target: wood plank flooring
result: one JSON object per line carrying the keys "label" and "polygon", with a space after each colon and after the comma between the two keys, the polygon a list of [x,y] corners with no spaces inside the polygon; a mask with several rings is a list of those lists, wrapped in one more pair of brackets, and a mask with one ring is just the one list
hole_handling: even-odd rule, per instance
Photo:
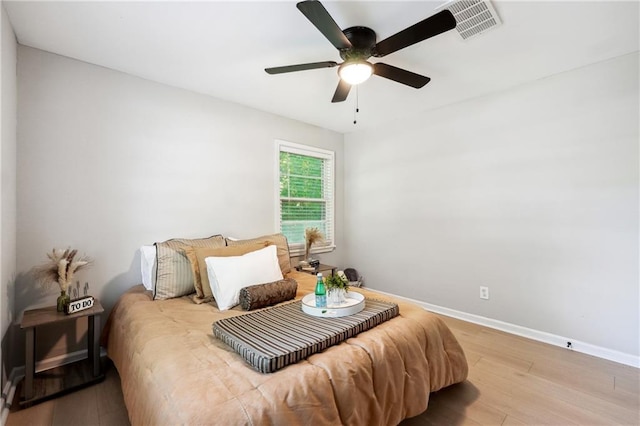
{"label": "wood plank flooring", "polygon": [[441,316],[454,333],[464,349],[470,368],[468,381],[431,394],[428,410],[420,415],[402,422],[402,426],[417,425],[599,425],[640,425],[640,370],[627,366],[538,342],[448,317]]}
{"label": "wood plank flooring", "polygon": [[109,363],[104,381],[60,397],[37,404],[25,409],[19,409],[17,397],[15,397],[5,426],[125,426],[130,425],[120,386],[120,379],[115,368]]}
{"label": "wood plank flooring", "polygon": [[[464,349],[470,366],[468,381],[431,394],[428,410],[420,415],[402,422],[401,426],[434,425],[501,425],[505,426],[538,425],[640,425],[640,370],[565,349],[548,345],[448,317],[441,316],[457,337]],[[120,387],[120,381],[115,368],[110,367],[102,383],[23,410],[12,409],[5,426],[32,425],[83,425],[112,426],[129,425]]]}

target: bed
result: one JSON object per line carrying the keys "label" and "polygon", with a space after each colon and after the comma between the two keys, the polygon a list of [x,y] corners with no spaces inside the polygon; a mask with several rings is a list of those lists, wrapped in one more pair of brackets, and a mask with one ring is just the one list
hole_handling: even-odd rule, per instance
{"label": "bed", "polygon": [[[463,351],[451,332],[438,317],[417,306],[360,288],[352,289],[369,298],[398,303],[400,315],[322,352],[270,374],[263,374],[253,369],[236,353],[213,335],[212,324],[219,319],[246,314],[239,306],[221,313],[213,303],[195,304],[189,296],[154,301],[151,293],[141,285],[132,288],[121,297],[112,311],[105,331],[108,355],[119,372],[124,397],[131,423],[159,425],[167,424],[284,425],[304,424],[393,425],[423,412],[427,407],[430,392],[466,380],[468,369]],[[296,300],[313,291],[315,276],[291,270],[286,276],[298,282]]]}

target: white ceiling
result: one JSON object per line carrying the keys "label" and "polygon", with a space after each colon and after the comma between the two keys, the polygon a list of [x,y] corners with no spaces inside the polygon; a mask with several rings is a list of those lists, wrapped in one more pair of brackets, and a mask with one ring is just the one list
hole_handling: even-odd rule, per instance
{"label": "white ceiling", "polygon": [[[19,43],[131,74],[155,81],[209,95],[345,133],[371,127],[438,107],[502,90],[551,75],[639,50],[639,3],[635,1],[618,2],[606,1],[494,1],[493,5],[503,22],[502,26],[465,42],[453,30],[377,60],[429,76],[433,80],[420,91],[375,76],[360,86],[358,124],[353,124],[356,93],[353,89],[346,102],[334,105],[330,101],[338,81],[337,68],[276,75],[265,74],[264,67],[331,60],[341,62],[337,51],[297,9],[294,1],[224,2],[117,2],[3,1]],[[362,25],[374,29],[381,40],[431,15],[442,2],[416,1],[322,2],[341,28]]]}

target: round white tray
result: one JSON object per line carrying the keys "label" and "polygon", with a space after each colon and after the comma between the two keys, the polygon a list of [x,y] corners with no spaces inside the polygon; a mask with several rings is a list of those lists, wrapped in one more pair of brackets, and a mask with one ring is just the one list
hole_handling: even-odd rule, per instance
{"label": "round white tray", "polygon": [[365,303],[364,296],[359,293],[349,291],[346,295],[346,302],[339,305],[329,305],[326,307],[319,308],[315,306],[315,294],[311,293],[303,297],[301,307],[302,305],[302,311],[309,315],[321,317],[340,317],[352,315],[361,311],[364,309]]}

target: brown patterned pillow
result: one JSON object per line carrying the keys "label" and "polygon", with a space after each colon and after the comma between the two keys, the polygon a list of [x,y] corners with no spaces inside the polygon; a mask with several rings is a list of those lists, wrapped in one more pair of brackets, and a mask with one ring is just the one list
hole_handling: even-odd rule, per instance
{"label": "brown patterned pillow", "polygon": [[194,280],[190,262],[184,254],[182,250],[186,247],[192,246],[199,247],[225,247],[226,244],[223,235],[216,235],[208,238],[196,239],[174,239],[159,243],[156,243],[156,285],[154,299],[168,299],[190,294],[194,292]]}
{"label": "brown patterned pillow", "polygon": [[288,278],[274,282],[245,287],[240,290],[239,297],[240,306],[245,310],[253,310],[269,306],[295,298],[297,290],[297,282],[293,279]]}
{"label": "brown patterned pillow", "polygon": [[279,233],[277,234],[267,235],[251,239],[243,240],[233,240],[226,238],[227,246],[234,246],[262,242],[269,242],[277,246],[277,255],[281,271],[283,275],[291,271],[291,264],[289,248],[287,238],[283,234]]}

